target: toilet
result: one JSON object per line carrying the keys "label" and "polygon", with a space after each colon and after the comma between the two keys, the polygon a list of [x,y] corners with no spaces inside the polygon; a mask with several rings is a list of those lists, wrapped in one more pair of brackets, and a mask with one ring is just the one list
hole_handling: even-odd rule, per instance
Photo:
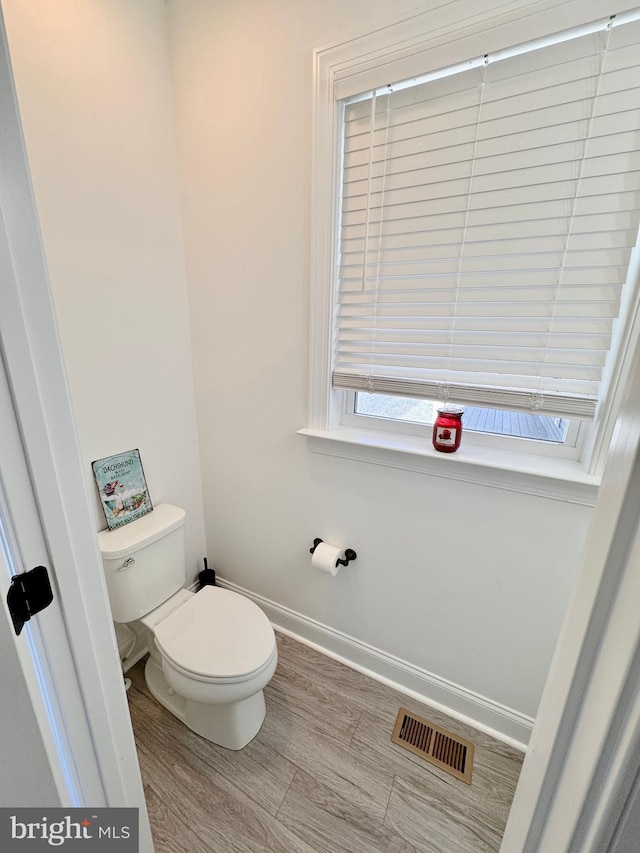
{"label": "toilet", "polygon": [[241,749],[258,733],[266,714],[263,690],[275,672],[277,661],[277,646],[274,631],[264,612],[253,602],[239,594],[217,586],[206,586],[196,593],[183,588],[186,578],[184,530],[185,511],[169,504],[161,504],[142,517],[118,528],[98,534],[114,622],[127,623],[138,619],[145,627],[150,655],[145,666],[145,678],[152,695],[166,708],[194,731],[211,742],[233,750]]}

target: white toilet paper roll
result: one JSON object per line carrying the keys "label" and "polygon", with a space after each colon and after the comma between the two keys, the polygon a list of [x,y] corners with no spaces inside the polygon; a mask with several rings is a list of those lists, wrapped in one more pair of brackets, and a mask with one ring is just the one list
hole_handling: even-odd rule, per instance
{"label": "white toilet paper roll", "polygon": [[341,549],[325,542],[321,542],[316,547],[312,556],[312,566],[320,571],[335,576],[341,567],[336,565],[337,558],[343,558],[343,553]]}

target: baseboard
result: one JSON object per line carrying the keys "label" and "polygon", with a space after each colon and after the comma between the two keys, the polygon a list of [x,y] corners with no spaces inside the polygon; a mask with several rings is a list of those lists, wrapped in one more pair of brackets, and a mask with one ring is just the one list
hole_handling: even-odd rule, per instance
{"label": "baseboard", "polygon": [[304,643],[358,671],[492,736],[524,752],[535,721],[531,718],[365,643],[283,606],[225,579],[217,577],[217,581],[221,586],[239,593],[252,600],[262,608],[276,629],[300,642]]}

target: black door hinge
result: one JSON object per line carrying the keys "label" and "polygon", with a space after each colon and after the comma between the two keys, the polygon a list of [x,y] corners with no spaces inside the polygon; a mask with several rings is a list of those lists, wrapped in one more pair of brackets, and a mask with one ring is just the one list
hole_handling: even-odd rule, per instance
{"label": "black door hinge", "polygon": [[7,596],[7,603],[12,619],[15,632],[19,635],[25,623],[34,615],[46,608],[53,601],[53,594],[47,570],[44,566],[38,566],[29,571],[13,576]]}

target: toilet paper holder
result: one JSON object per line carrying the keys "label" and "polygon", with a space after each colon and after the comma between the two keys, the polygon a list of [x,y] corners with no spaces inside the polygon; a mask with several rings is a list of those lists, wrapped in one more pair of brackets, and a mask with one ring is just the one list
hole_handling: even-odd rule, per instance
{"label": "toilet paper holder", "polygon": [[[336,567],[339,565],[347,566],[349,563],[357,558],[356,552],[352,549],[348,548],[349,549],[345,549],[345,559],[336,559]],[[318,545],[324,541],[320,538],[314,538],[313,542],[313,546],[310,550],[310,553],[313,554]]]}

